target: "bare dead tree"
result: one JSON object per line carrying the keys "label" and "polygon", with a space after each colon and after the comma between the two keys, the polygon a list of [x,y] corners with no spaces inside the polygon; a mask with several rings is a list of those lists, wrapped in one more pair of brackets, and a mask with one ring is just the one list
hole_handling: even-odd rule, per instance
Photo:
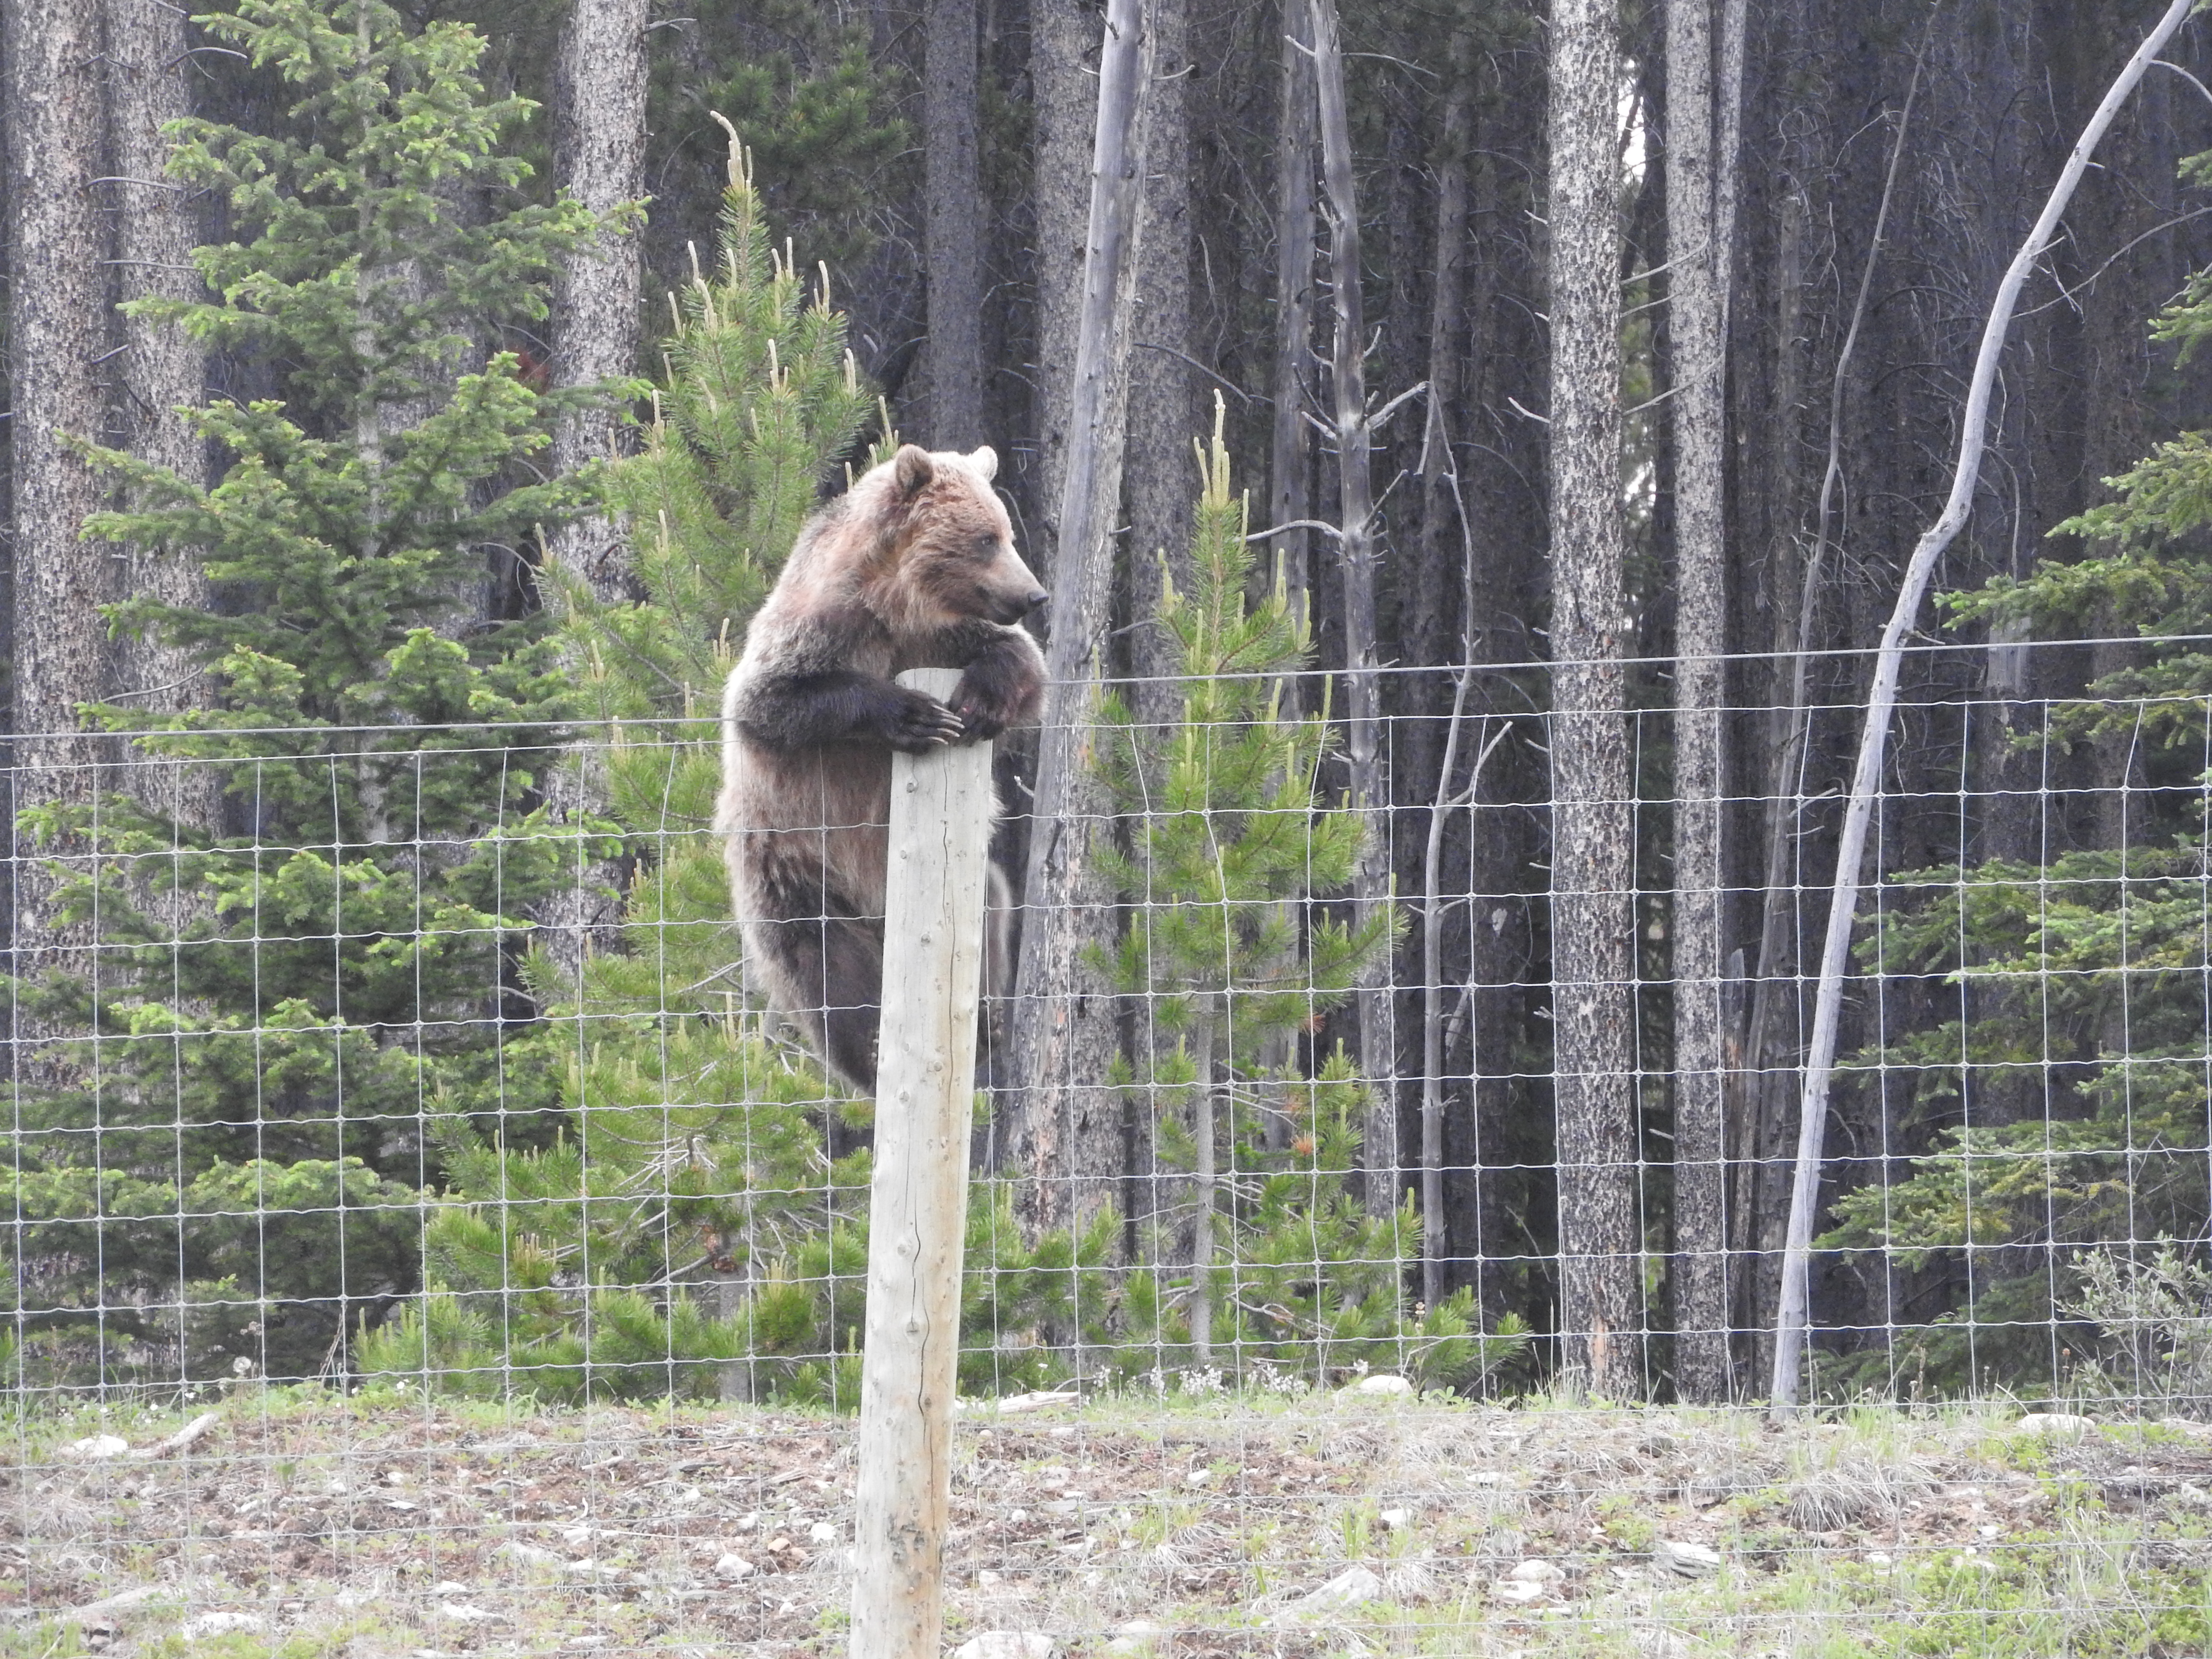
{"label": "bare dead tree", "polygon": [[[1376,650],[1375,520],[1370,455],[1372,430],[1367,403],[1364,359],[1367,343],[1361,291],[1360,227],[1335,0],[1311,0],[1313,47],[1334,307],[1331,374],[1341,521],[1335,547],[1342,586],[1346,751],[1352,806],[1363,819],[1363,843],[1352,878],[1353,926],[1364,929],[1389,902],[1390,863]],[[1361,1073],[1369,1092],[1362,1150],[1366,1206],[1370,1214],[1392,1214],[1400,1197],[1401,1170],[1389,998],[1382,984],[1383,961],[1380,953],[1360,974],[1354,994],[1359,1033]]]}
{"label": "bare dead tree", "polygon": [[1903,659],[1905,639],[1917,617],[1937,561],[1961,531],[1971,510],[1986,444],[1990,402],[2004,346],[2021,289],[2049,246],[2099,143],[2150,64],[2194,9],[2198,0],[2175,0],[2129,58],[2085,125],[2038,219],[2007,269],[1990,306],[1962,416],[1952,485],[1942,512],[1917,544],[1875,658],[1864,725],[1842,828],[1805,1070],[1771,1395],[1773,1414],[1785,1418],[1796,1410],[1809,1319],[1809,1258],[1824,1150],[1826,1119],[1852,927],[1862,888],[1866,843],[1880,785]]}
{"label": "bare dead tree", "polygon": [[1096,859],[1100,838],[1108,833],[1107,803],[1085,757],[1102,672],[1126,427],[1132,292],[1146,152],[1152,49],[1143,0],[1109,0],[1101,54],[1086,247],[1047,654],[1048,682],[1039,750],[1012,1045],[1013,1074],[1022,1092],[1005,1152],[1022,1180],[1018,1205],[1025,1224],[1036,1230],[1077,1219],[1109,1197],[1121,1148],[1119,1098],[1105,1080],[1115,1037],[1113,992],[1085,947],[1110,939],[1113,902]]}

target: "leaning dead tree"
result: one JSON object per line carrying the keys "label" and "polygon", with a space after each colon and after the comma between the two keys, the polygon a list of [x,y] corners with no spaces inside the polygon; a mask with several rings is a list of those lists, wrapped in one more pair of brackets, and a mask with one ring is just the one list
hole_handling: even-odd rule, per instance
{"label": "leaning dead tree", "polygon": [[[1125,438],[1133,280],[1146,136],[1145,113],[1152,58],[1143,0],[1109,0],[1101,57],[1088,230],[1052,586],[1047,693],[1039,744],[1022,944],[1012,1037],[1012,1074],[1020,1095],[1003,1156],[1022,1178],[1019,1203],[1025,1226],[1058,1225],[1109,1195],[1120,1147],[1120,1098],[1105,1080],[1116,1036],[1112,988],[1085,957],[1085,945],[1110,937],[1113,904],[1096,855],[1108,828],[1106,802],[1085,759],[1107,631]],[[1094,1182],[1087,1160],[1103,1150],[1112,1156]]]}
{"label": "leaning dead tree", "polygon": [[1852,927],[1863,886],[1864,854],[1897,698],[1905,636],[1914,625],[1936,563],[1962,529],[1970,513],[1986,447],[1990,405],[2006,339],[2021,290],[2053,237],[2101,138],[2151,64],[2199,1],[2174,1],[2126,63],[2084,127],[2036,222],[2005,272],[1990,310],[1965,404],[1951,488],[1942,512],[1916,547],[1876,655],[1865,721],[1842,828],[1804,1077],[1775,1349],[1770,1405],[1778,1418],[1795,1412],[1809,1326],[1808,1277],[1814,1217],[1817,1208],[1826,1127]]}

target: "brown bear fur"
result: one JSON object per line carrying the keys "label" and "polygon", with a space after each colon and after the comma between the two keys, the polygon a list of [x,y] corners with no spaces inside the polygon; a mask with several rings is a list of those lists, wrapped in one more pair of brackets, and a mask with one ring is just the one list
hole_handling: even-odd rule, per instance
{"label": "brown bear fur", "polygon": [[[1045,677],[1042,653],[1018,621],[1047,597],[1014,548],[1008,514],[991,488],[997,458],[988,447],[965,456],[903,447],[804,527],[774,591],[751,623],[723,700],[724,779],[717,811],[750,973],[772,1006],[798,1024],[825,1062],[857,1089],[872,1092],[881,981],[891,753],[984,739],[1036,718]],[[898,672],[932,665],[964,671],[949,705],[891,683]]]}

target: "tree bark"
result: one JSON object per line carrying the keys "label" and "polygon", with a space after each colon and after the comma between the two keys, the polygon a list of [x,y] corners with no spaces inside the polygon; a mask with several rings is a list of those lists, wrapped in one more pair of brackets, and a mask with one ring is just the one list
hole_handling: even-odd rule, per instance
{"label": "tree bark", "polygon": [[1809,1259],[1823,1158],[1827,1109],[1852,926],[1862,888],[1866,844],[1880,785],[1907,634],[1915,622],[1938,559],[1957,537],[1970,513],[1987,439],[1990,407],[2003,348],[2021,291],[2054,235],[2098,143],[2148,68],[2192,10],[2197,0],[2175,0],[2126,63],[2086,125],[2036,222],[2004,274],[1988,316],[1962,416],[1952,485],[1942,512],[1916,547],[1877,653],[1864,725],[1842,829],[1806,1064],[1774,1358],[1771,1406],[1778,1418],[1792,1414],[1796,1406],[1804,1349],[1809,1333]]}
{"label": "tree bark", "polygon": [[[1371,431],[1366,407],[1359,223],[1335,0],[1311,0],[1315,74],[1330,240],[1334,321],[1331,373],[1341,523],[1336,547],[1341,581],[1350,805],[1362,817],[1363,842],[1352,877],[1353,926],[1364,929],[1389,903],[1390,856],[1376,652],[1375,517],[1370,468]],[[1378,951],[1361,972],[1354,992],[1360,1042],[1360,1071],[1368,1097],[1362,1148],[1364,1198],[1370,1214],[1390,1215],[1399,1202],[1401,1174],[1389,995],[1382,982],[1389,952]]]}
{"label": "tree bark", "polygon": [[1085,265],[1047,654],[1048,684],[1041,731],[1012,1044],[1012,1073],[1021,1091],[1006,1151],[1021,1181],[1017,1203],[1030,1231],[1080,1223],[1111,1198],[1121,1147],[1121,1110],[1106,1074],[1117,1036],[1112,988],[1086,949],[1111,943],[1114,898],[1097,863],[1100,839],[1110,831],[1107,804],[1088,755],[1105,645],[1126,428],[1130,328],[1152,51],[1143,0],[1109,0],[1100,66]]}
{"label": "tree bark", "polygon": [[1194,501],[1200,486],[1192,444],[1205,428],[1196,394],[1191,321],[1192,163],[1188,110],[1188,0],[1153,0],[1151,21],[1154,61],[1133,304],[1134,350],[1129,366],[1127,499],[1131,539],[1131,670],[1136,678],[1133,702],[1140,722],[1151,725],[1172,717],[1177,701],[1173,643],[1155,623],[1170,581],[1187,590]]}
{"label": "tree bark", "polygon": [[924,228],[927,314],[926,441],[933,447],[967,450],[983,441],[982,312],[984,301],[982,241],[988,222],[980,185],[978,152],[978,0],[926,0],[923,104],[926,210]]}
{"label": "tree bark", "polygon": [[[554,167],[556,185],[595,213],[604,215],[644,195],[647,0],[574,0],[560,38],[554,112]],[[638,367],[641,275],[637,234],[603,236],[568,256],[556,276],[552,318],[550,383],[559,388],[585,386],[629,375]],[[624,529],[611,519],[586,519],[562,528],[551,536],[551,555],[585,580],[603,603],[626,598],[629,564]],[[610,409],[563,417],[556,429],[546,466],[555,475],[574,471],[591,460],[617,453],[623,439],[619,411]]]}
{"label": "tree bark", "polygon": [[[1310,441],[1305,422],[1307,379],[1312,350],[1313,274],[1316,258],[1314,158],[1316,108],[1310,52],[1310,27],[1307,0],[1281,0],[1282,46],[1275,155],[1276,301],[1269,494],[1271,526],[1298,524],[1310,515]],[[1309,532],[1301,528],[1282,531],[1267,543],[1281,570],[1294,611],[1306,608],[1310,580]],[[1297,683],[1286,682],[1285,712],[1297,713]]]}
{"label": "tree bark", "polygon": [[1047,587],[1061,586],[1052,562],[1063,539],[1060,519],[1071,432],[1079,325],[1084,292],[1097,94],[1096,9],[1081,0],[1031,0],[1030,66],[1036,135],[1031,191],[1035,218],[1034,285],[1037,319],[1037,359],[1033,369],[1037,454],[1030,520],[1038,528],[1031,541],[1047,557],[1036,567]]}
{"label": "tree bark", "polygon": [[[77,707],[113,691],[113,655],[99,606],[118,597],[115,563],[106,547],[80,539],[82,520],[102,503],[97,477],[59,434],[94,438],[105,394],[99,367],[106,345],[104,285],[96,255],[103,244],[94,198],[103,116],[100,77],[102,38],[100,0],[45,0],[4,7],[6,160],[12,209],[8,346],[13,368],[11,430],[15,590],[14,654],[16,809],[86,804],[95,796],[106,744],[82,730]],[[15,948],[18,974],[63,965],[64,951],[90,942],[89,928],[58,921],[52,874],[22,857],[32,851],[18,831]],[[86,849],[70,837],[37,850],[65,858]]]}
{"label": "tree bark", "polygon": [[1553,0],[1549,121],[1553,644],[1552,939],[1562,1366],[1605,1399],[1634,1398],[1643,1391],[1633,1004],[1634,855],[1624,661],[1635,637],[1624,599],[1620,451],[1619,41],[1616,8],[1607,0]]}
{"label": "tree bark", "polygon": [[[197,215],[188,188],[166,176],[171,143],[162,128],[189,114],[185,16],[162,0],[107,0],[108,121],[119,299],[199,297],[204,289],[191,260],[199,237]],[[197,486],[207,482],[206,446],[179,410],[198,405],[205,390],[206,354],[180,325],[125,315],[120,320],[124,349],[116,360],[121,418],[131,453]],[[207,706],[208,684],[191,652],[154,637],[118,641],[117,700],[149,714]],[[221,798],[211,768],[140,763],[127,774],[133,791],[154,811],[203,831],[216,828]],[[126,550],[128,589],[180,609],[205,609],[209,586],[197,556],[183,550],[135,547]]]}
{"label": "tree bark", "polygon": [[1732,168],[1733,156],[1713,155],[1716,118],[1711,0],[1668,0],[1666,187],[1675,483],[1676,586],[1674,891],[1672,920],[1674,1059],[1675,1375],[1682,1396],[1703,1403],[1726,1400],[1731,1389],[1726,1221],[1722,961],[1725,952],[1723,851],[1727,611],[1723,509],[1725,314],[1729,250],[1722,245],[1717,171]]}

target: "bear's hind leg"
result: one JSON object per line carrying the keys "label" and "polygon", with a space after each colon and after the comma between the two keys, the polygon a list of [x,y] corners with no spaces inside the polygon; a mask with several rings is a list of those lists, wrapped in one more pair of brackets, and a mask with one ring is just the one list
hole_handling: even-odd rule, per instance
{"label": "bear's hind leg", "polygon": [[853,917],[827,915],[818,901],[799,915],[781,917],[757,925],[763,945],[775,963],[775,1000],[783,1012],[799,1025],[809,1043],[827,1066],[859,1091],[873,1094],[882,969],[881,927]]}

